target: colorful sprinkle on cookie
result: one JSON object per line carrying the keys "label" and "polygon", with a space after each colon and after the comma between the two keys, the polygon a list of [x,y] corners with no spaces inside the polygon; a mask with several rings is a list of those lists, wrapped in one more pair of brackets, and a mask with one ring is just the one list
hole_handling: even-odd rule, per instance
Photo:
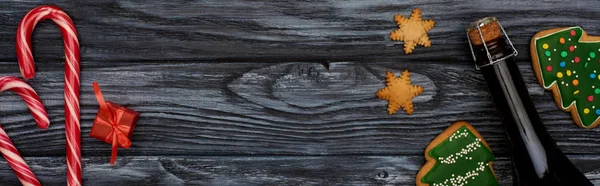
{"label": "colorful sprinkle on cookie", "polygon": [[435,23],[433,20],[422,20],[421,15],[421,11],[419,8],[415,8],[412,13],[409,19],[401,15],[395,15],[394,19],[399,27],[399,29],[395,30],[390,35],[390,39],[398,41],[403,41],[405,54],[411,54],[416,45],[421,45],[427,47],[431,46],[431,42],[427,36],[427,32],[433,28]]}
{"label": "colorful sprinkle on cookie", "polygon": [[600,89],[595,87],[600,87],[600,61],[595,62],[596,53],[600,51],[600,38],[596,37],[588,36],[584,30],[579,27],[571,27],[569,28],[559,28],[542,31],[536,34],[531,41],[531,56],[535,72],[539,82],[545,89],[552,90],[557,105],[563,110],[571,113],[573,119],[580,127],[587,128],[592,128],[600,124],[600,113],[596,107],[600,107],[600,99],[595,99],[594,96],[600,94]]}
{"label": "colorful sprinkle on cookie", "polygon": [[376,94],[380,99],[388,101],[388,112],[390,115],[395,114],[398,109],[402,107],[404,111],[408,114],[412,114],[414,109],[412,99],[423,92],[423,87],[415,85],[411,85],[410,78],[410,73],[406,70],[402,72],[401,77],[396,77],[393,73],[388,71],[386,75],[386,87],[378,90]]}
{"label": "colorful sprinkle on cookie", "polygon": [[471,125],[466,122],[456,122],[435,138],[427,147],[425,151],[426,164],[420,170],[417,175],[416,182],[417,186],[491,186],[495,186],[499,185],[495,174],[492,168],[492,162],[495,158],[488,145],[482,137]]}

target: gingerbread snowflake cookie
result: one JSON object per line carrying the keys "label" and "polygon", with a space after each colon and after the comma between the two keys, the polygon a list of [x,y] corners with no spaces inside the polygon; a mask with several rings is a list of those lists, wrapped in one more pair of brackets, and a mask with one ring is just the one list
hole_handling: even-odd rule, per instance
{"label": "gingerbread snowflake cookie", "polygon": [[412,114],[414,109],[412,99],[423,92],[423,87],[415,85],[411,85],[410,78],[410,73],[406,70],[402,72],[401,77],[396,77],[393,73],[388,71],[386,75],[386,87],[378,90],[376,94],[380,99],[388,101],[388,114],[395,114],[398,109],[402,107],[404,111],[408,114]]}
{"label": "gingerbread snowflake cookie", "polygon": [[412,13],[409,19],[401,15],[395,15],[394,19],[400,28],[396,30],[390,34],[390,39],[398,41],[403,41],[405,54],[411,54],[416,45],[421,45],[427,47],[431,46],[431,42],[428,37],[427,32],[433,28],[435,23],[433,20],[422,20],[421,14],[421,10],[419,8],[415,8]]}

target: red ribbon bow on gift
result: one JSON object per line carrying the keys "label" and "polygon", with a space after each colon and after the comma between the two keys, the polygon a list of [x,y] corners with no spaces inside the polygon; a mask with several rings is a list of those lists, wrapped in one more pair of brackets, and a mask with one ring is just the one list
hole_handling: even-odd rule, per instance
{"label": "red ribbon bow on gift", "polygon": [[129,131],[131,127],[127,125],[119,125],[118,120],[119,122],[125,113],[125,112],[121,110],[117,110],[116,113],[112,113],[105,101],[100,90],[99,86],[97,82],[93,82],[93,86],[96,97],[100,106],[100,111],[98,111],[103,113],[105,117],[100,118],[100,119],[96,124],[104,125],[111,127],[110,133],[106,137],[105,141],[112,141],[112,153],[110,161],[111,165],[115,163],[117,155],[118,146],[120,145],[121,147],[128,148],[132,145],[127,135],[125,135],[124,131]]}

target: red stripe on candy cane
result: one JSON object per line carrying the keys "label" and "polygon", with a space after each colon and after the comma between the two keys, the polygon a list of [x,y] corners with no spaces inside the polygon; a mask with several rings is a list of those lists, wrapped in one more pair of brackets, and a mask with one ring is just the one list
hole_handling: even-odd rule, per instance
{"label": "red stripe on candy cane", "polygon": [[64,43],[66,63],[65,68],[65,120],[66,124],[65,128],[66,132],[67,172],[67,182],[69,186],[80,186],[82,177],[81,162],[80,139],[80,119],[79,96],[80,80],[79,82],[80,68],[80,56],[79,44],[75,27],[69,16],[63,11],[57,7],[53,6],[41,6],[32,10],[23,18],[18,27],[16,43],[18,59],[22,76],[26,79],[32,79],[35,75],[35,67],[31,49],[31,35],[36,25],[42,20],[50,19],[58,25],[62,34]]}

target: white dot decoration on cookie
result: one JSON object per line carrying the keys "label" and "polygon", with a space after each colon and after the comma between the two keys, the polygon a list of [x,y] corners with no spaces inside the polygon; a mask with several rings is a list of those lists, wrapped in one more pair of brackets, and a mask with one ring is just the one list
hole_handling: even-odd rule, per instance
{"label": "white dot decoration on cookie", "polygon": [[462,131],[459,130],[454,133],[450,136],[449,141],[451,142],[455,139],[464,138],[462,137],[467,137],[468,135],[468,133],[466,129]]}
{"label": "white dot decoration on cookie", "polygon": [[442,157],[438,158],[442,164],[454,164],[458,158],[460,158],[468,154],[469,153],[474,151],[481,147],[481,140],[480,138],[476,138],[475,142],[469,144],[464,148],[461,149],[460,152],[458,152],[449,156],[444,158]]}
{"label": "white dot decoration on cookie", "polygon": [[473,181],[478,175],[479,177],[479,173],[485,171],[486,164],[483,162],[478,162],[478,166],[479,165],[476,169],[469,171],[464,175],[460,175],[456,176],[453,173],[451,178],[445,179],[445,181],[441,183],[433,183],[433,186],[463,186],[467,184],[468,184],[468,180],[470,177]]}

